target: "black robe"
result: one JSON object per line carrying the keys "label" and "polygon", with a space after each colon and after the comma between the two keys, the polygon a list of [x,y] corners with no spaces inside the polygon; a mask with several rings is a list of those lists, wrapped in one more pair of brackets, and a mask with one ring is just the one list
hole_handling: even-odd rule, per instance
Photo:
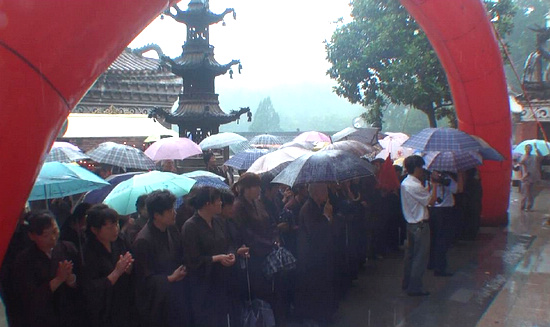
{"label": "black robe", "polygon": [[14,268],[14,283],[21,315],[16,320],[22,322],[21,326],[34,327],[57,327],[82,326],[82,317],[83,305],[77,288],[68,287],[64,282],[52,293],[50,286],[50,282],[56,275],[59,262],[69,260],[74,263],[73,272],[78,275],[78,255],[76,249],[72,243],[60,241],[53,249],[51,259],[33,243],[17,257]]}
{"label": "black robe", "polygon": [[120,256],[125,254],[128,250],[128,247],[124,241],[119,238],[111,244],[111,253],[97,240],[95,236],[90,236],[84,248],[84,255],[85,263],[82,270],[82,283],[86,300],[87,310],[89,320],[91,327],[128,327],[137,325],[137,320],[134,299],[134,290],[131,281],[131,276],[124,272],[113,286],[107,277],[115,268]]}
{"label": "black robe", "polygon": [[224,232],[223,223],[220,219],[213,219],[211,228],[207,222],[196,213],[193,217],[186,221],[182,229],[182,233],[185,261],[188,269],[192,306],[195,325],[203,327],[213,327],[226,326],[228,317],[230,311],[227,290],[228,269],[221,264],[212,262],[212,256],[227,253],[228,243]]}
{"label": "black robe", "polygon": [[296,311],[301,318],[328,322],[336,310],[336,301],[334,289],[334,250],[332,226],[328,219],[323,214],[323,209],[311,198],[306,201],[300,212],[300,230],[298,234],[297,282],[296,291]]}
{"label": "black robe", "polygon": [[133,252],[135,261],[136,293],[136,306],[140,315],[140,324],[144,327],[185,326],[187,322],[187,310],[184,297],[184,280],[178,282],[170,283],[167,278],[183,263],[183,251],[181,237],[175,226],[169,226],[165,232],[160,231],[152,222],[148,222],[138,234],[133,245]]}

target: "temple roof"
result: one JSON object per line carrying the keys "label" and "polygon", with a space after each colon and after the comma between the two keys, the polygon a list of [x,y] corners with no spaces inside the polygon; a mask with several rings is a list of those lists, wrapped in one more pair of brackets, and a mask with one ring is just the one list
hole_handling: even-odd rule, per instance
{"label": "temple roof", "polygon": [[160,61],[156,59],[144,57],[142,55],[134,53],[130,48],[126,48],[116,60],[111,64],[107,70],[107,73],[134,74],[142,74],[159,73],[163,71],[163,69],[160,65]]}

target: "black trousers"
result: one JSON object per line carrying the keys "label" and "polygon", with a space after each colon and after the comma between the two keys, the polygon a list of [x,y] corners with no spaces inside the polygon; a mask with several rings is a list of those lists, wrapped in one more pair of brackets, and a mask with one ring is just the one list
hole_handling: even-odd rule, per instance
{"label": "black trousers", "polygon": [[452,243],[455,232],[457,222],[456,211],[455,207],[430,207],[430,227],[431,231],[430,252],[428,267],[438,273],[443,273],[447,271],[447,251]]}

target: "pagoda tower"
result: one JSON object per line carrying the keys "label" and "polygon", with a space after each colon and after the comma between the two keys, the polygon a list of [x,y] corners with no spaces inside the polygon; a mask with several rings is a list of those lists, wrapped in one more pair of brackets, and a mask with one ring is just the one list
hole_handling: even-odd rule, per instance
{"label": "pagoda tower", "polygon": [[180,137],[191,137],[197,143],[207,136],[219,132],[219,126],[239,119],[242,114],[247,113],[250,121],[250,108],[244,108],[234,110],[227,114],[220,108],[218,96],[215,92],[215,77],[229,72],[232,78],[233,72],[231,66],[238,65],[239,74],[241,67],[239,60],[233,60],[229,63],[223,65],[217,62],[214,57],[214,47],[209,44],[209,26],[222,21],[227,14],[232,13],[235,18],[235,13],[233,9],[227,9],[221,14],[214,14],[209,10],[208,1],[198,0],[191,0],[186,11],[181,10],[177,5],[173,6],[175,14],[168,9],[164,14],[187,26],[187,36],[181,57],[174,59],[162,57],[163,61],[170,67],[173,73],[183,78],[183,92],[179,96],[179,104],[176,110],[170,113],[158,107],[152,111],[150,116],[162,119],[169,123],[178,125]]}

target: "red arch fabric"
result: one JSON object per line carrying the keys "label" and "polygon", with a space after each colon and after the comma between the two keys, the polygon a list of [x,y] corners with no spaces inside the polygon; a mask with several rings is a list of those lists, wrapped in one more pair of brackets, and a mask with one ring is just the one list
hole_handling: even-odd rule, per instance
{"label": "red arch fabric", "polygon": [[0,215],[0,261],[4,255],[18,217],[21,213],[45,154],[53,142],[67,115],[97,78],[110,64],[136,35],[170,3],[166,0],[81,0],[75,1],[53,0],[17,0],[13,1],[0,1],[0,100],[1,107],[0,112],[0,179],[2,183]]}
{"label": "red arch fabric", "polygon": [[504,162],[487,162],[480,168],[483,188],[482,211],[482,225],[499,225],[507,223],[507,211],[509,202],[511,171],[511,121],[507,89],[500,50],[492,27],[481,0],[401,0],[401,2],[424,30],[436,52],[446,72],[448,81],[450,85],[459,122],[459,129],[471,134],[480,136],[506,157]]}

